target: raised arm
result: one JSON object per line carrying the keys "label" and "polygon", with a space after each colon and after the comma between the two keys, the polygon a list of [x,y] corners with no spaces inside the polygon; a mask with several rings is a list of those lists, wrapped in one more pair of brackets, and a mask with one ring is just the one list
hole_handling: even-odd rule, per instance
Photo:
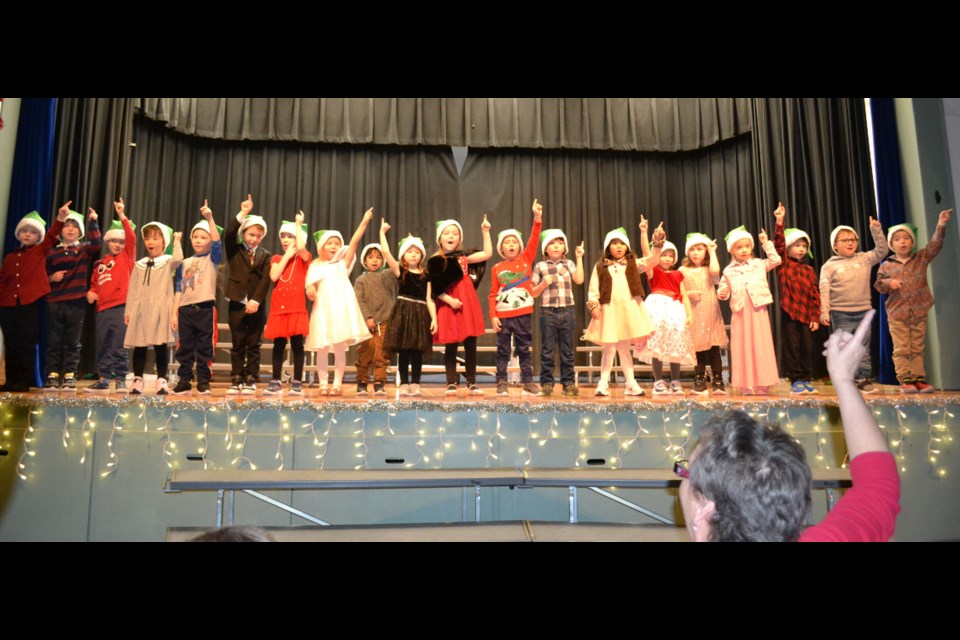
{"label": "raised arm", "polygon": [[[386,236],[387,231],[389,231],[391,227],[383,218],[382,220],[380,230],[380,238],[381,252],[387,265],[395,277],[399,278],[401,273],[399,264],[390,251],[388,242]],[[403,255],[399,257],[403,260]]]}
{"label": "raised arm", "polygon": [[583,259],[585,252],[584,243],[583,241],[575,248],[576,266],[576,271],[572,277],[574,283],[578,285],[582,285],[585,279],[584,272]]}
{"label": "raised arm", "polygon": [[472,264],[489,260],[493,254],[492,243],[490,235],[491,224],[488,219],[487,214],[484,214],[484,218],[481,227],[483,237],[484,247],[482,251],[475,252],[469,256],[467,261]]}
{"label": "raised arm", "polygon": [[765,260],[765,266],[767,272],[777,267],[782,263],[782,259],[776,250],[773,244],[768,238],[765,229],[762,228],[760,233],[758,235],[758,239],[767,256]]}
{"label": "raised arm", "polygon": [[534,218],[529,238],[523,253],[525,259],[531,263],[535,260],[539,246],[539,239],[542,226],[542,214],[543,208],[535,198],[532,207],[532,211]]}
{"label": "raised arm", "polygon": [[365,212],[361,221],[351,239],[343,258],[346,265],[350,265],[356,253],[356,249],[361,241],[364,234],[369,223],[373,217],[373,206]]}
{"label": "raised arm", "polygon": [[868,259],[871,266],[877,264],[889,254],[889,247],[883,232],[882,226],[879,220],[875,219],[871,216],[869,219],[869,227],[874,243],[874,249],[869,252]]}
{"label": "raised arm", "polygon": [[650,253],[648,229],[649,223],[647,219],[641,214],[639,226],[640,232],[641,254],[642,257],[647,257]]}
{"label": "raised arm", "polygon": [[[666,238],[662,221],[654,231],[653,238],[653,247],[648,255],[637,260],[638,267],[647,275],[648,279],[653,277],[654,269],[658,264],[663,244]],[[644,242],[643,238],[640,239],[646,247],[649,243]]]}

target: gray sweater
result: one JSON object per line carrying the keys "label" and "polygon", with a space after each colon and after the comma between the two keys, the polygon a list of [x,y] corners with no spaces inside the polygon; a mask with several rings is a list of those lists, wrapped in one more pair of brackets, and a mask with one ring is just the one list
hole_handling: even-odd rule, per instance
{"label": "gray sweater", "polygon": [[373,318],[379,324],[387,321],[391,314],[397,296],[397,279],[388,268],[377,272],[366,271],[358,277],[354,285],[356,296],[364,319]]}
{"label": "gray sweater", "polygon": [[867,310],[871,308],[870,276],[872,267],[880,262],[890,252],[885,237],[881,228],[871,228],[875,248],[869,252],[859,252],[848,258],[836,255],[830,258],[823,266],[820,274],[821,320],[828,320],[830,311],[854,312]]}

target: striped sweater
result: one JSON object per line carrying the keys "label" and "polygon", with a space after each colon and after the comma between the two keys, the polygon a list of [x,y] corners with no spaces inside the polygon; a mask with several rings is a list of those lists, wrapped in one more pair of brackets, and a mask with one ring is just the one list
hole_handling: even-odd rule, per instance
{"label": "striped sweater", "polygon": [[52,248],[46,257],[46,271],[48,278],[57,271],[66,271],[62,280],[58,282],[50,282],[51,291],[47,298],[48,302],[59,302],[77,299],[85,297],[88,289],[89,276],[91,265],[99,256],[101,245],[101,236],[97,220],[89,220],[87,226],[87,240],[72,246],[67,246],[61,243]]}

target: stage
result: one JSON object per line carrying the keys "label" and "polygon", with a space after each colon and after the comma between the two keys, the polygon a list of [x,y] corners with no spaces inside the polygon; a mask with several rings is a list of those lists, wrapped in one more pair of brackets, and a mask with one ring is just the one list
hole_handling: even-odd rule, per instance
{"label": "stage", "polygon": [[[229,396],[221,383],[210,396],[157,396],[149,394],[135,397],[64,392],[0,395],[0,540],[164,540],[169,528],[215,526],[216,493],[162,491],[172,472],[184,470],[382,470],[667,469],[692,451],[701,424],[712,415],[736,408],[784,426],[804,447],[813,470],[832,471],[844,465],[846,452],[835,399],[828,385],[817,385],[820,395],[792,396],[784,383],[767,396],[651,396],[649,381],[642,381],[647,397],[624,397],[622,384],[612,387],[610,398],[593,396],[594,386],[583,386],[579,397],[521,397],[517,386],[502,398],[486,383],[484,396],[446,396],[443,383],[425,384],[423,398],[398,398],[394,384],[387,385],[387,396],[355,396],[355,385],[345,385],[343,397],[320,396],[314,387],[303,398],[271,397],[258,396]],[[896,540],[960,539],[960,475],[953,440],[960,393],[901,395],[895,387],[877,385],[881,392],[866,397],[901,467],[903,496]],[[481,522],[569,522],[571,496],[566,489],[489,486],[470,491],[450,488],[263,491],[269,497],[337,526],[400,525]],[[578,522],[650,525],[656,520],[586,489],[579,494]],[[674,522],[682,522],[674,487],[613,489],[614,494]],[[308,524],[308,520],[238,493],[234,521],[276,527]],[[814,494],[814,523],[825,515],[826,503],[820,490]]]}

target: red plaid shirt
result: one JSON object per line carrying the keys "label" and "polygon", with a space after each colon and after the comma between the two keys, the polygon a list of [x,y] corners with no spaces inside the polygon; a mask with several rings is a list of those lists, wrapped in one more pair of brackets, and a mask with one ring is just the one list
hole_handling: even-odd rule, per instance
{"label": "red plaid shirt", "polygon": [[788,257],[785,243],[784,226],[777,223],[773,237],[774,246],[778,254],[783,257],[783,262],[777,272],[781,308],[794,320],[805,323],[820,322],[820,298],[818,276],[813,267]]}

